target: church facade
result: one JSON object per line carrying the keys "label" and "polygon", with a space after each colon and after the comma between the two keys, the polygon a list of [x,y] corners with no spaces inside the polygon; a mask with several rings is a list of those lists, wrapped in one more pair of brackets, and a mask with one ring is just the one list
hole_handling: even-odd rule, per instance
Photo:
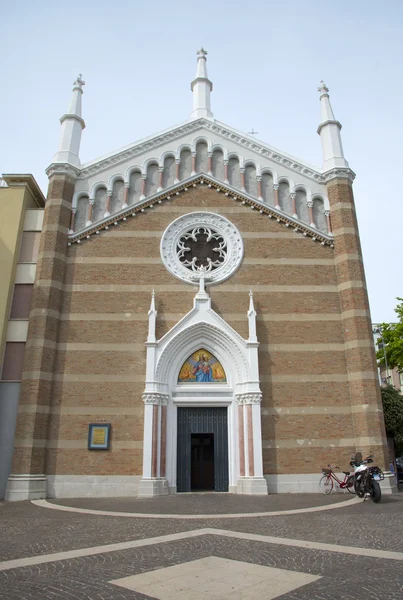
{"label": "church facade", "polygon": [[80,164],[79,149],[84,123],[81,110],[83,87],[81,76],[75,82],[69,111],[61,117],[60,147],[48,169],[49,186],[32,301],[11,472],[6,493],[7,500],[54,497],[154,495],[205,490],[250,494],[286,492],[316,492],[321,467],[331,462],[347,469],[350,455],[357,451],[373,453],[380,466],[387,464],[387,451],[366,285],[352,189],[354,175],[344,157],[339,123],[334,117],[325,83],[319,85],[323,168],[314,168],[214,119],[210,104],[212,84],[207,75],[205,50],[198,51],[196,79],[192,82],[193,110],[189,121],[86,164]]}

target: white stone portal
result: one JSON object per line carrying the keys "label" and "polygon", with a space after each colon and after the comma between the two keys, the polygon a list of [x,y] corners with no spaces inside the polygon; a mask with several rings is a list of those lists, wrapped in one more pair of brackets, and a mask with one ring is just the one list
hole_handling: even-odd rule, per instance
{"label": "white stone portal", "polygon": [[[193,309],[164,336],[158,341],[155,336],[157,313],[153,293],[149,315],[149,335],[146,343],[147,351],[146,384],[143,396],[144,404],[143,475],[139,485],[139,496],[144,497],[176,492],[177,478],[177,407],[227,407],[228,431],[229,491],[234,493],[251,494],[267,494],[267,483],[263,476],[261,418],[261,396],[258,363],[258,342],[256,336],[256,314],[251,293],[247,316],[249,324],[249,338],[245,340],[211,308],[211,300],[203,285],[208,282],[208,276],[202,268],[199,272],[199,290],[195,296]],[[185,361],[201,348],[207,349],[221,363],[226,375],[226,382],[198,382],[186,383],[178,382],[179,372]]]}

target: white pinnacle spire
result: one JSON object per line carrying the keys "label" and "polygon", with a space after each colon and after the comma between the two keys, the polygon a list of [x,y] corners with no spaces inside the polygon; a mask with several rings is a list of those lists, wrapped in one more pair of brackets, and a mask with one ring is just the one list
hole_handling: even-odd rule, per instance
{"label": "white pinnacle spire", "polygon": [[257,342],[256,327],[256,318],[257,314],[254,307],[253,293],[251,289],[249,293],[250,300],[249,305],[249,309],[247,314],[248,318],[249,332],[249,337],[248,342]]}
{"label": "white pinnacle spire", "polygon": [[76,167],[80,167],[79,152],[82,131],[85,127],[85,123],[81,115],[81,97],[83,93],[82,87],[86,84],[82,79],[81,73],[73,84],[73,94],[68,111],[61,117],[60,122],[62,126],[58,151],[53,158],[53,162],[62,163],[68,163]]}
{"label": "white pinnacle spire", "polygon": [[321,123],[318,128],[317,132],[321,136],[323,155],[323,170],[325,171],[338,167],[342,167],[349,168],[349,163],[345,160],[343,150],[340,132],[342,126],[340,122],[336,120],[331,106],[328,92],[330,91],[322,80],[318,89],[320,94],[321,112]]}
{"label": "white pinnacle spire", "polygon": [[152,291],[150,309],[148,312],[149,322],[149,326],[148,333],[147,342],[156,342],[156,327],[157,311],[155,305],[155,293],[154,288]]}
{"label": "white pinnacle spire", "polygon": [[207,51],[202,48],[196,52],[198,56],[196,77],[191,84],[191,89],[193,92],[193,110],[191,116],[192,119],[203,117],[208,118],[212,118],[213,114],[210,109],[210,94],[213,88],[213,84],[208,78],[206,64],[206,59]]}

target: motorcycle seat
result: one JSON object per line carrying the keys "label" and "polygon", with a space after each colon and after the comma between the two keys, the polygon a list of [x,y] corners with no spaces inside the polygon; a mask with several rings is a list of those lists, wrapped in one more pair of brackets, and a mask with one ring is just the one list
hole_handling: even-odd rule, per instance
{"label": "motorcycle seat", "polygon": [[343,474],[347,475],[346,476],[350,475],[350,472],[343,471]]}

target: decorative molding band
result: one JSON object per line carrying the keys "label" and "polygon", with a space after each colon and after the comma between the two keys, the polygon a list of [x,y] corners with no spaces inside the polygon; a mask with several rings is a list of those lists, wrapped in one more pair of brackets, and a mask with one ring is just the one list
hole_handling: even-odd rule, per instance
{"label": "decorative molding band", "polygon": [[143,396],[143,400],[144,404],[159,405],[168,405],[169,395],[165,394],[153,392],[144,392],[142,398]]}
{"label": "decorative molding band", "polygon": [[70,234],[68,238],[68,244],[79,243],[83,240],[90,239],[93,234],[98,234],[103,230],[107,230],[112,226],[118,226],[120,221],[124,221],[150,209],[156,208],[164,201],[169,201],[192,187],[206,186],[217,192],[222,192],[226,196],[258,212],[262,215],[275,220],[291,230],[320,243],[334,248],[333,235],[326,234],[309,225],[303,223],[297,219],[285,214],[273,207],[250,196],[245,192],[240,192],[227,184],[221,182],[211,176],[202,173],[190,177],[182,182],[155,194],[128,207],[111,216],[106,217],[95,224],[90,225],[77,233]]}
{"label": "decorative molding band", "polygon": [[259,404],[260,406],[262,399],[262,393],[260,392],[248,392],[250,393],[245,393],[235,394],[237,404],[240,405],[246,405]]}
{"label": "decorative molding band", "polygon": [[67,175],[76,178],[80,177],[80,169],[68,163],[51,163],[45,171],[49,179],[54,175]]}

